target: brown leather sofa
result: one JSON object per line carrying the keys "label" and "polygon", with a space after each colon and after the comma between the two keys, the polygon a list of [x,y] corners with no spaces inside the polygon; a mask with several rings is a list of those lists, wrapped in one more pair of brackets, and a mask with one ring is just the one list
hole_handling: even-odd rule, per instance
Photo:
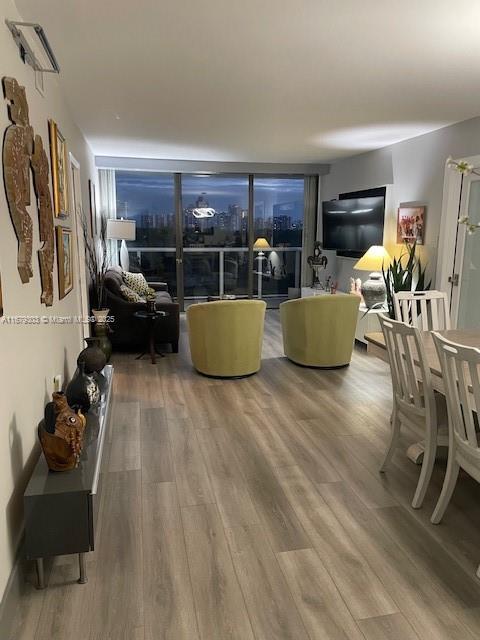
{"label": "brown leather sofa", "polygon": [[[114,321],[109,325],[112,330],[110,337],[114,350],[140,350],[145,347],[146,339],[146,329],[145,322],[134,317],[134,312],[146,309],[146,303],[142,302],[135,303],[129,302],[123,298],[120,292],[120,287],[123,283],[121,267],[112,267],[106,272],[104,280],[106,305],[109,309],[109,315],[114,317]],[[156,309],[168,314],[162,321],[157,323],[157,329],[156,343],[161,344],[170,344],[173,352],[178,353],[179,327],[179,307],[178,303],[173,302],[165,283],[148,282],[149,286],[156,290]]]}

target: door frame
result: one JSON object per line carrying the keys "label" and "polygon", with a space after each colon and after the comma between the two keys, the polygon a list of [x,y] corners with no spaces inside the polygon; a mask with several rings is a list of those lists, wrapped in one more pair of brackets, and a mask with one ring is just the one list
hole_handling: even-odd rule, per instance
{"label": "door frame", "polygon": [[[460,278],[461,272],[466,231],[464,227],[460,228],[458,222],[462,209],[468,202],[469,184],[471,180],[451,168],[450,167],[448,158],[445,163],[443,198],[437,260],[437,268],[436,285],[439,290],[447,292],[450,304],[450,313],[454,327],[457,323],[461,284],[460,279],[457,286],[455,282],[456,274]],[[480,167],[480,155],[476,155],[465,158],[457,158],[455,162],[464,161],[476,167]]]}

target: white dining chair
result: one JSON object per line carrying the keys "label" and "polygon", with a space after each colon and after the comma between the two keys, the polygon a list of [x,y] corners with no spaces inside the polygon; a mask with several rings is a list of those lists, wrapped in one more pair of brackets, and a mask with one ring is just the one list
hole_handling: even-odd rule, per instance
{"label": "white dining chair", "polygon": [[397,447],[402,423],[417,431],[421,431],[424,437],[424,452],[420,475],[412,502],[412,508],[421,508],[431,477],[436,455],[438,426],[436,400],[431,381],[431,373],[426,358],[420,332],[417,328],[402,322],[391,319],[382,313],[379,318],[386,344],[391,370],[393,397],[393,409],[391,423],[391,439],[380,471],[385,472]]}
{"label": "white dining chair", "polygon": [[451,329],[451,325],[448,300],[446,293],[440,291],[432,290],[430,291],[402,291],[394,293],[394,307],[396,319],[416,327],[422,331],[438,331]]}
{"label": "white dining chair", "polygon": [[[435,331],[433,337],[440,361],[447,402],[449,421],[449,445],[447,469],[442,490],[431,519],[432,524],[438,524],[442,519],[450,501],[457,481],[460,468],[462,468],[478,482],[480,482],[480,452],[478,426],[478,416],[480,409],[480,349],[464,346],[447,340]],[[480,577],[480,565],[477,570],[477,577]]]}

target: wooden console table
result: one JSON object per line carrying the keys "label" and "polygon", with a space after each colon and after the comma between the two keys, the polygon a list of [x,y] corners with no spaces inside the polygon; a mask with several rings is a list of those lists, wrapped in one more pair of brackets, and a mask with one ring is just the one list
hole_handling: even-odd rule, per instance
{"label": "wooden console table", "polygon": [[110,416],[113,369],[112,365],[107,365],[103,371],[107,384],[100,404],[86,415],[87,421],[84,446],[78,468],[60,473],[49,471],[45,458],[41,455],[24,494],[25,528],[25,553],[27,558],[36,560],[38,584],[39,589],[45,588],[43,561],[44,557],[72,554],[79,554],[79,584],[87,583],[85,553],[94,550],[95,531],[99,505],[102,480],[102,462],[106,433],[109,426]]}

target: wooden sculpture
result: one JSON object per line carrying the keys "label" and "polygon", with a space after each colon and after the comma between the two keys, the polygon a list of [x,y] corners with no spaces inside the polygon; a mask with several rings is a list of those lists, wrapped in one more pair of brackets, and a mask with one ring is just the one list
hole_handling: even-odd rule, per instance
{"label": "wooden sculpture", "polygon": [[54,231],[52,203],[49,184],[49,165],[47,155],[44,149],[42,140],[39,135],[35,135],[34,142],[34,149],[31,161],[34,179],[34,186],[37,199],[39,222],[39,234],[42,245],[38,252],[40,267],[40,272],[42,287],[41,302],[50,307],[53,303],[53,278],[54,256]]}
{"label": "wooden sculpture", "polygon": [[38,433],[40,441],[49,469],[55,471],[64,471],[72,469],[78,466],[83,444],[83,437],[86,423],[86,419],[80,412],[76,413],[69,406],[64,393],[58,392],[52,395],[53,402],[46,406],[45,422],[39,425]]}
{"label": "wooden sculpture", "polygon": [[17,266],[22,283],[28,283],[33,274],[32,267],[32,221],[27,209],[30,202],[30,158],[32,153],[33,139],[33,129],[29,123],[28,106],[24,87],[20,87],[15,79],[6,77],[2,79],[5,98],[10,101],[8,110],[10,119],[13,124],[8,127],[5,133],[3,148],[3,166],[5,187],[10,213],[19,245],[18,249]]}

